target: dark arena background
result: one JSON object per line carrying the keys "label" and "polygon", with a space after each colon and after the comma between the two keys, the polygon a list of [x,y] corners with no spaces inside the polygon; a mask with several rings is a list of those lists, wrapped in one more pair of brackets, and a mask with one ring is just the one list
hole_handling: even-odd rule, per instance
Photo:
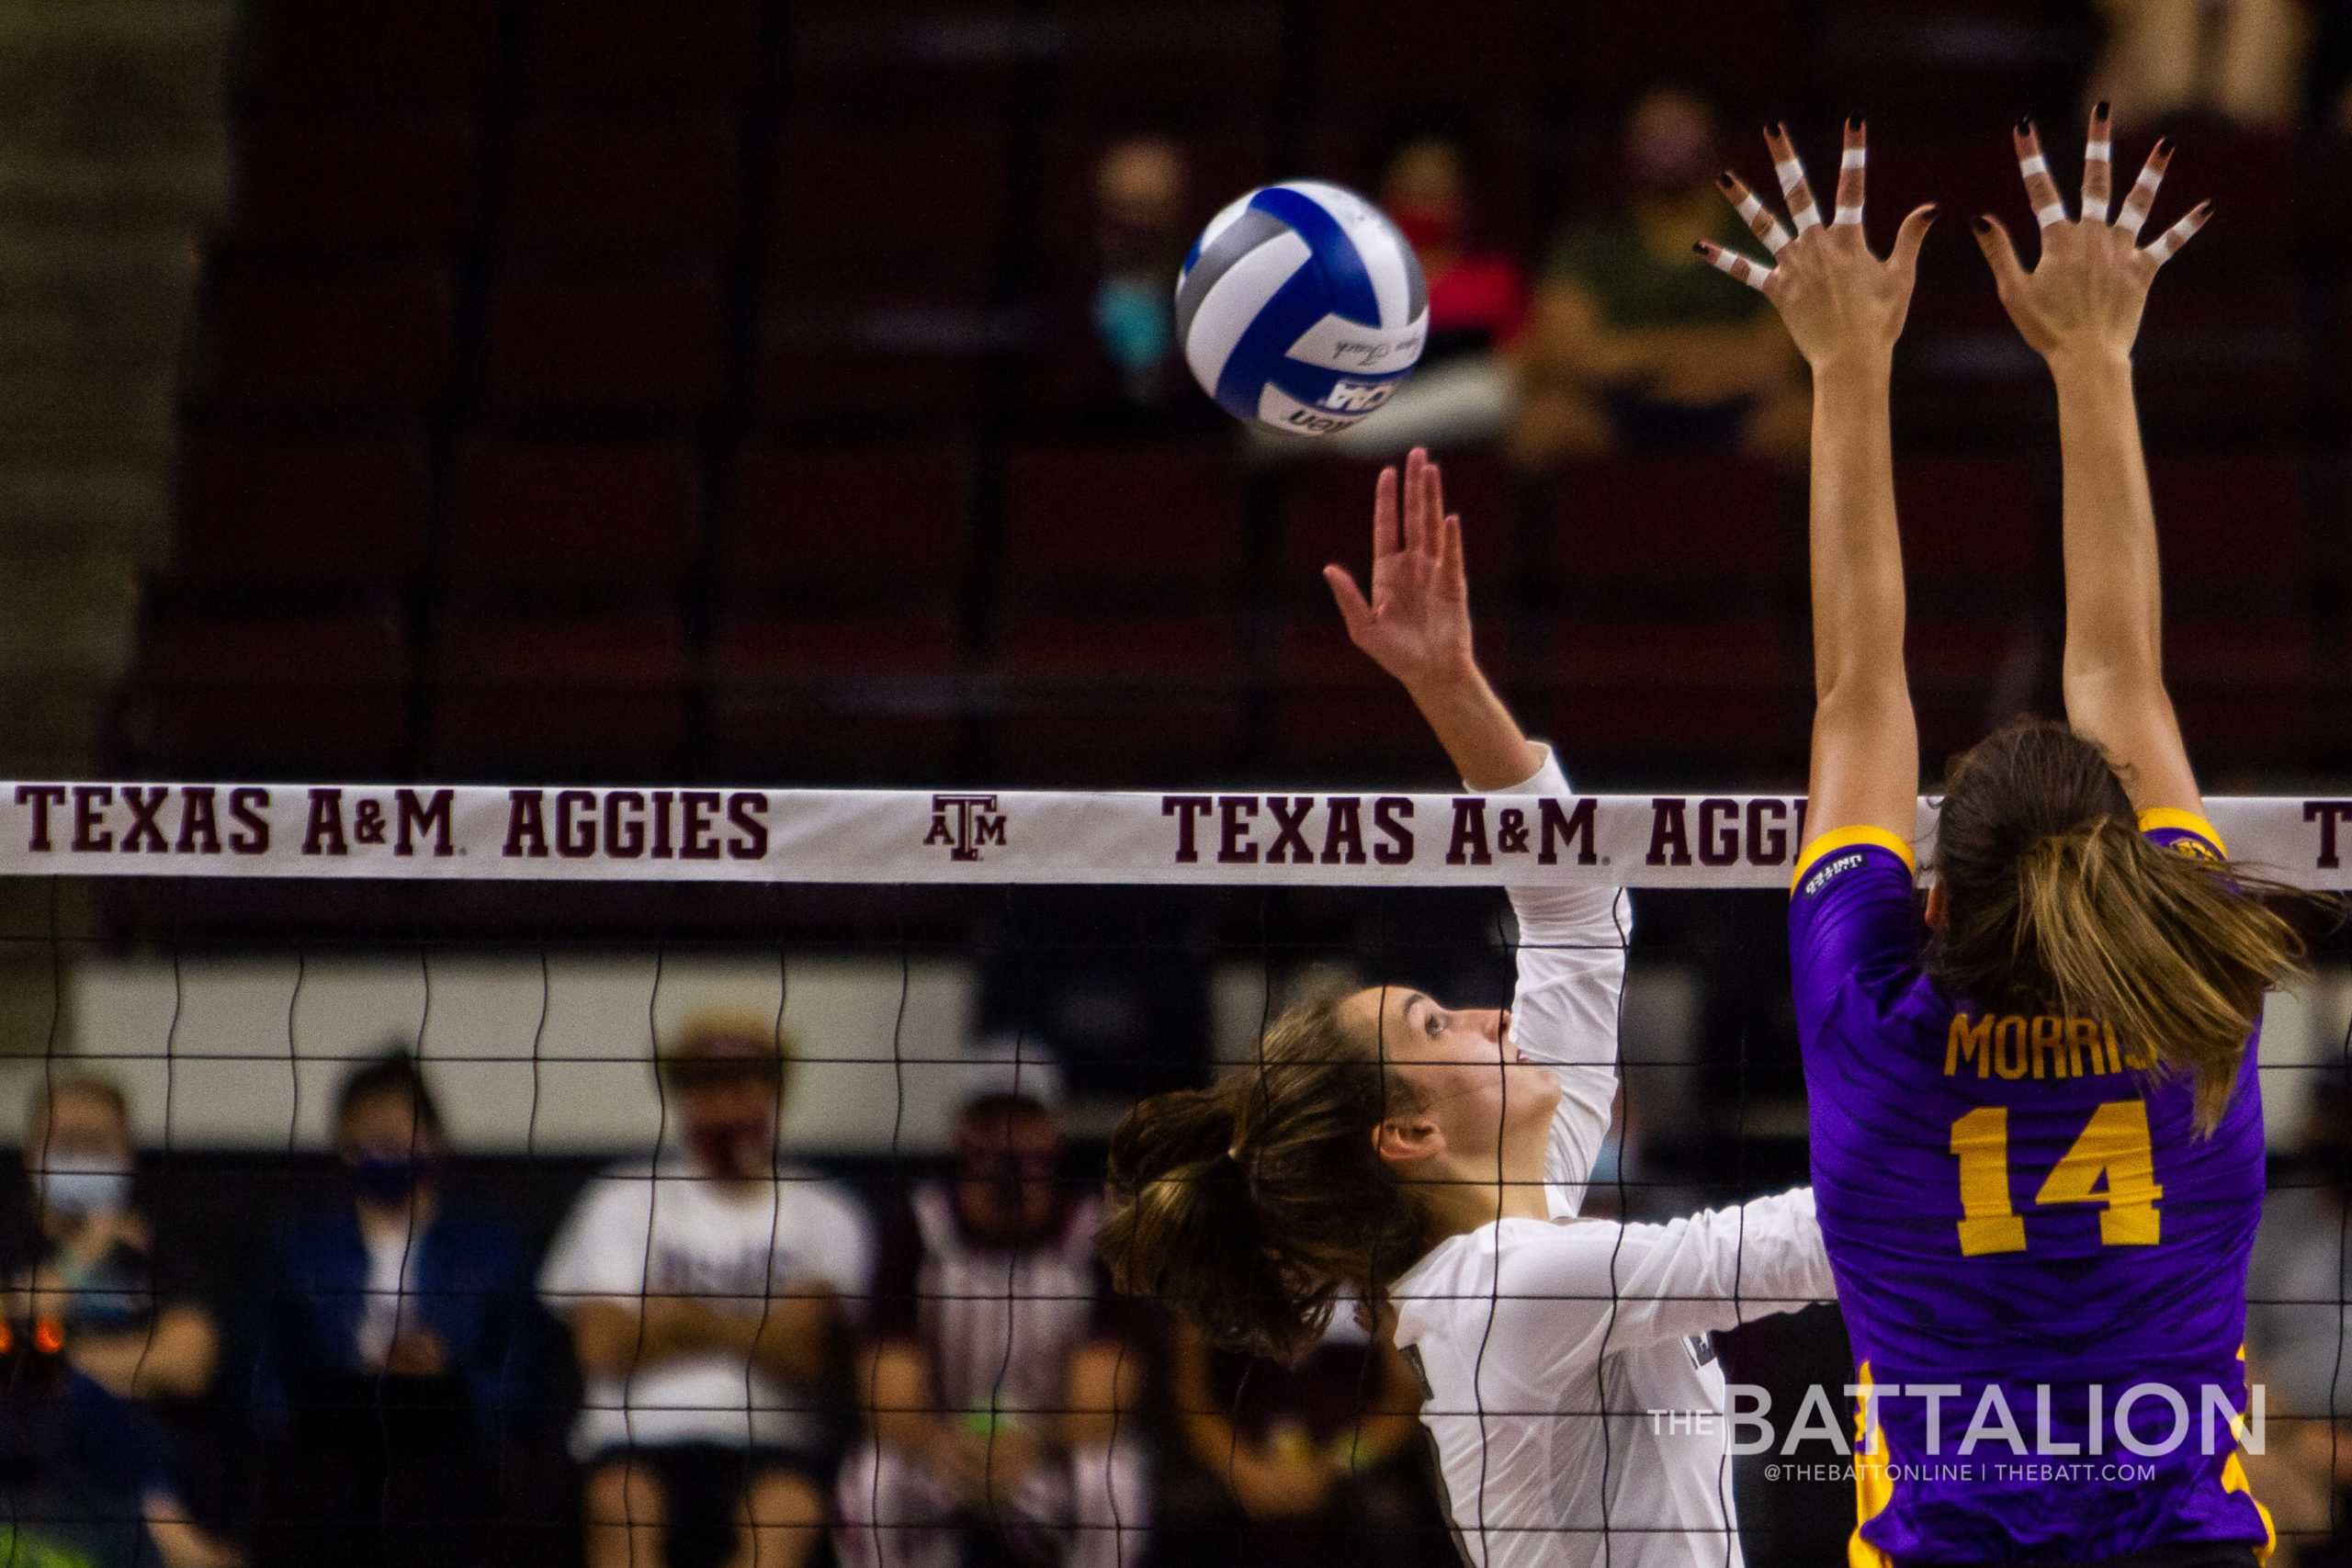
{"label": "dark arena background", "polygon": [[[0,17],[0,1119],[24,1150],[0,1172],[0,1565],[271,1565],[1447,1564],[1456,1550],[1424,1465],[1411,1370],[1348,1318],[1297,1367],[1227,1354],[1097,1278],[1090,1243],[1110,1133],[1136,1100],[1249,1062],[1272,1013],[1325,976],[1392,979],[1478,1008],[1510,998],[1510,855],[1648,861],[1621,1010],[1624,1087],[1589,1212],[1657,1220],[1802,1183],[1808,1161],[1785,920],[1813,694],[1805,562],[1807,378],[1767,304],[1688,254],[1692,239],[1747,240],[1713,183],[1726,164],[1770,190],[1758,125],[1783,118],[1819,173],[1846,114],[1870,116],[1872,241],[1917,201],[1940,201],[1893,388],[1922,775],[2009,716],[2060,709],[2059,468],[2051,378],[2006,319],[1963,220],[1984,210],[2030,234],[2007,128],[2032,114],[2071,191],[2089,104],[2112,101],[2125,178],[2160,133],[2179,144],[2157,224],[2210,195],[2216,217],[2154,288],[2136,377],[2167,572],[2166,674],[2205,788],[2257,803],[2302,872],[2334,874],[2351,798],[2352,18],[2322,0],[12,0]],[[1255,186],[1305,175],[1363,190],[1399,222],[1430,283],[1430,344],[1407,393],[1343,436],[1245,430],[1194,385],[1170,311],[1177,268],[1209,217]],[[2247,1354],[2267,1391],[2267,1451],[2248,1461],[2289,1562],[2316,1568],[2352,1550],[2345,1216],[2352,1201],[2352,966],[2329,934],[2308,981],[2271,997],[2261,1049],[2272,1188],[2256,1252]],[[1398,687],[1350,645],[1319,569],[1367,562],[1374,475],[1418,442],[1435,452],[1464,524],[1482,661],[1601,818],[1460,827],[1444,755]],[[1837,1561],[1855,1521],[1846,1455],[1824,1438],[1734,1460],[1739,1547],[1757,1568]],[[1719,1335],[1722,1365],[1786,1416],[1853,1373],[1834,1307]],[[707,1201],[691,1177],[774,1142],[786,1163]],[[1091,1456],[1125,1487],[1109,1515],[1052,1492]],[[689,1190],[656,1246],[648,1160]],[[1095,791],[1148,792],[1114,831]]]}

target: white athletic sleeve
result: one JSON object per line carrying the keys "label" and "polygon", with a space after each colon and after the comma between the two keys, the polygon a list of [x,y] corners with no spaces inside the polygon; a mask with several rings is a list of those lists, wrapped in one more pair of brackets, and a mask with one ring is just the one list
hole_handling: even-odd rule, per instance
{"label": "white athletic sleeve", "polygon": [[[1518,927],[1517,980],[1512,1008],[1511,1042],[1531,1059],[1549,1066],[1563,1090],[1547,1144],[1544,1172],[1551,1211],[1556,1218],[1579,1213],[1590,1172],[1610,1127],[1618,1085],[1618,1024],[1632,921],[1630,902],[1619,888],[1511,887],[1510,895]],[[1566,797],[1570,788],[1552,750],[1546,745],[1543,764],[1530,778],[1487,795]]]}
{"label": "white athletic sleeve", "polygon": [[1546,1312],[1498,1317],[1530,1342],[1505,1349],[1510,1364],[1569,1374],[1619,1350],[1731,1328],[1751,1319],[1835,1300],[1835,1288],[1809,1189],[1800,1189],[1659,1224],[1593,1221],[1559,1224],[1532,1246],[1519,1238],[1498,1257],[1498,1293],[1505,1297],[1544,1301]]}

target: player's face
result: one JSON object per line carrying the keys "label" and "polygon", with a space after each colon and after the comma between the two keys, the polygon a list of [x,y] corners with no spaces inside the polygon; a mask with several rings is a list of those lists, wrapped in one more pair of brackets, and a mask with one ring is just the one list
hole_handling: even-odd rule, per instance
{"label": "player's face", "polygon": [[1544,1066],[1527,1062],[1512,1043],[1509,1010],[1450,1009],[1423,993],[1395,986],[1360,991],[1351,1001],[1375,1029],[1383,1059],[1421,1099],[1424,1110],[1444,1134],[1449,1151],[1468,1161],[1483,1165],[1508,1145],[1531,1137],[1539,1151],[1559,1096],[1557,1080]]}

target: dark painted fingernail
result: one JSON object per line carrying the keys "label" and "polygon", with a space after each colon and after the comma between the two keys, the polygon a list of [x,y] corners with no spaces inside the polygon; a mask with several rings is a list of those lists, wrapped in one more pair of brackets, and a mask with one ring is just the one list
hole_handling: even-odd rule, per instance
{"label": "dark painted fingernail", "polygon": [[1932,221],[1939,216],[1940,210],[1939,204],[1931,203],[1922,208],[1922,216],[1928,220]]}
{"label": "dark painted fingernail", "polygon": [[1692,244],[1691,248],[1693,253],[1703,257],[1708,254],[1708,244],[1702,241]]}
{"label": "dark painted fingernail", "polygon": [[2105,100],[2101,100],[2095,105],[2093,113],[2096,119],[2106,120],[2110,117],[2110,104]]}
{"label": "dark painted fingernail", "polygon": [[1733,188],[1736,183],[1735,177],[1728,170],[1718,175],[1716,181],[1719,186],[1726,190]]}
{"label": "dark painted fingernail", "polygon": [[2033,123],[2030,116],[2021,116],[2015,123],[2015,130],[2020,134],[2030,134],[2033,130]]}
{"label": "dark painted fingernail", "polygon": [[1992,229],[1992,224],[1988,219],[1980,216],[1972,220],[1973,229],[1979,235],[1989,234]]}
{"label": "dark painted fingernail", "polygon": [[2168,137],[2160,138],[2154,150],[2155,155],[2161,158],[2167,158],[2172,154],[2174,144]]}
{"label": "dark painted fingernail", "polygon": [[1846,120],[1848,130],[1860,130],[1864,128],[1864,118],[1859,113],[1849,114]]}
{"label": "dark painted fingernail", "polygon": [[1780,138],[1784,134],[1781,122],[1777,119],[1767,123],[1764,129],[1765,134],[1770,137]]}

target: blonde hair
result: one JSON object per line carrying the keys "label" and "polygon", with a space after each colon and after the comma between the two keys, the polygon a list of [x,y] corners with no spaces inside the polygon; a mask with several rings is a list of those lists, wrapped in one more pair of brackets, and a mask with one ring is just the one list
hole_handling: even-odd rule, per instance
{"label": "blonde hair", "polygon": [[2305,944],[2294,926],[2266,901],[2310,905],[2323,902],[2300,890],[2150,841],[2140,830],[2120,778],[2096,743],[2052,721],[2025,720],[2001,730],[1951,764],[1935,857],[1949,911],[1929,959],[1945,988],[1981,1003],[2098,1017],[2151,1055],[2159,1070],[2194,1079],[2196,1127],[2211,1133],[2228,1105],[2267,989],[2301,969]]}

